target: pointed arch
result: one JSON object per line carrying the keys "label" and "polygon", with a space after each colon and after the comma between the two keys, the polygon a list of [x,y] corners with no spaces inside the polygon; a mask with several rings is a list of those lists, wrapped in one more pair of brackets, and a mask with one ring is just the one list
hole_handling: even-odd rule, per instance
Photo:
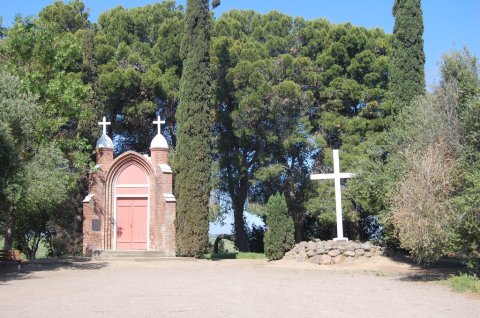
{"label": "pointed arch", "polygon": [[137,153],[132,151],[128,151],[115,159],[108,173],[106,182],[107,186],[112,186],[120,173],[128,166],[134,164],[144,171],[148,178],[153,177],[155,173],[154,169],[150,162],[143,156]]}
{"label": "pointed arch", "polygon": [[[145,225],[146,227],[146,248],[149,249],[150,235],[150,218],[151,212],[150,202],[153,200],[151,188],[155,187],[155,171],[152,165],[147,158],[133,151],[128,151],[115,159],[112,164],[107,174],[105,181],[105,190],[106,214],[110,217],[109,228],[106,234],[105,242],[110,242],[108,249],[117,249],[117,221],[116,211],[121,196],[124,202],[128,198],[133,202],[135,197],[144,197],[146,201],[146,216],[147,220]],[[137,176],[131,184],[125,184],[123,189],[117,189],[117,182],[124,172],[131,169],[143,172],[143,176]],[[143,182],[147,182],[139,185],[144,187],[142,188],[133,189],[129,186],[135,186],[135,183]],[[128,190],[126,191],[116,191],[118,190]]]}

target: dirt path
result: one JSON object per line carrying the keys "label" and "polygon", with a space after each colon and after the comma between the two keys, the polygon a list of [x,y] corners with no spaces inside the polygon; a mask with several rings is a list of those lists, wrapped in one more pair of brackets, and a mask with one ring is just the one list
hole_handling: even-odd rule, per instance
{"label": "dirt path", "polygon": [[[0,306],[5,317],[410,317],[480,317],[480,297],[455,293],[437,284],[416,281],[408,278],[418,273],[419,269],[382,258],[381,260],[341,266],[322,266],[285,261],[269,263],[260,260],[184,261],[117,261],[108,263],[96,262],[84,262],[69,264],[32,264],[23,267],[24,274],[17,275],[0,271]],[[15,314],[6,314],[7,308],[15,308]]]}

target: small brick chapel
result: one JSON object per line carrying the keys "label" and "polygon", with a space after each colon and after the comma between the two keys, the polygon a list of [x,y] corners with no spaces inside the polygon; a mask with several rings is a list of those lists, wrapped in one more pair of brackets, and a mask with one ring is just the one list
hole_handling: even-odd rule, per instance
{"label": "small brick chapel", "polygon": [[176,201],[172,191],[172,171],[167,162],[169,149],[167,141],[161,133],[161,126],[164,122],[159,117],[153,123],[157,125],[157,134],[151,142],[150,151],[150,156],[131,151],[126,152],[113,159],[114,144],[106,132],[106,126],[110,124],[103,116],[103,121],[98,123],[103,126],[103,132],[96,144],[96,166],[90,176],[89,185],[89,192],[83,202],[83,254],[88,255],[97,250],[149,250],[158,251],[165,256],[175,256],[175,229]]}

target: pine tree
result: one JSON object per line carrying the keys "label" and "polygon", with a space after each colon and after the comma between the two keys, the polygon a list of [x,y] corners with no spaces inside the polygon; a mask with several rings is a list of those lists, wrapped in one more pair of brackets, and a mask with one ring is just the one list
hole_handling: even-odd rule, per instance
{"label": "pine tree", "polygon": [[390,78],[389,84],[393,102],[393,108],[396,113],[404,105],[410,103],[414,97],[425,92],[425,83],[424,72],[425,56],[423,46],[423,33],[424,29],[423,22],[423,15],[421,7],[421,0],[395,0],[393,8],[393,14],[395,18],[395,23],[393,33],[393,45],[391,57]]}
{"label": "pine tree", "polygon": [[176,237],[177,247],[177,254],[181,256],[200,256],[206,248],[208,243],[208,205],[210,190],[209,182],[211,166],[210,143],[210,121],[209,110],[210,92],[209,51],[210,45],[211,19],[207,0],[187,0],[187,6],[184,38],[182,44],[181,53],[183,61],[183,70],[180,87],[180,103],[176,115],[178,130],[175,168],[176,172],[175,189],[177,197]]}
{"label": "pine tree", "polygon": [[265,234],[264,241],[264,248],[266,257],[271,260],[277,260],[283,257],[286,251],[292,248],[294,244],[294,226],[292,218],[288,214],[288,210],[284,195],[276,194],[269,198],[266,209],[268,230]]}

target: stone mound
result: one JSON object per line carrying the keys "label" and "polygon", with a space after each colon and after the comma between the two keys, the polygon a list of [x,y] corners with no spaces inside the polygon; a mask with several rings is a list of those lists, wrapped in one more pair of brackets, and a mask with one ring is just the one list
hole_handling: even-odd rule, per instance
{"label": "stone mound", "polygon": [[369,241],[363,243],[354,241],[343,242],[330,240],[328,241],[323,241],[316,239],[313,241],[303,241],[295,245],[293,249],[287,252],[283,258],[285,260],[295,260],[299,262],[303,262],[307,261],[316,264],[322,265],[339,264],[345,262],[350,262],[360,258],[369,258],[384,254],[384,248],[376,245]]}

